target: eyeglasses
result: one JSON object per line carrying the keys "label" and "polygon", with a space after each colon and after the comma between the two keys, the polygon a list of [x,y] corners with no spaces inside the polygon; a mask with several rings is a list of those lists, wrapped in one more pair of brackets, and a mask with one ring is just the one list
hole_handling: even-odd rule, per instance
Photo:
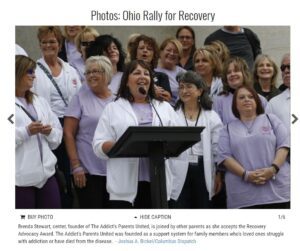
{"label": "eyeglasses", "polygon": [[95,75],[104,73],[104,70],[93,70],[91,71],[87,71],[83,74],[86,76],[89,76],[91,74]]}
{"label": "eyeglasses", "polygon": [[196,87],[197,89],[196,85],[192,84],[183,84],[185,85],[181,85],[178,87],[178,91],[181,92],[184,90],[190,91]]}
{"label": "eyeglasses", "polygon": [[26,73],[30,75],[34,75],[35,74],[35,70],[33,69],[28,69]]}
{"label": "eyeglasses", "polygon": [[87,47],[91,46],[94,42],[95,41],[82,41],[81,44],[81,46]]}
{"label": "eyeglasses", "polygon": [[284,65],[286,64],[282,64],[280,67],[281,71],[283,71],[287,68],[289,71],[290,69],[290,64]]}
{"label": "eyeglasses", "polygon": [[193,38],[191,36],[179,36],[178,39],[181,40],[185,40],[183,39],[190,40]]}

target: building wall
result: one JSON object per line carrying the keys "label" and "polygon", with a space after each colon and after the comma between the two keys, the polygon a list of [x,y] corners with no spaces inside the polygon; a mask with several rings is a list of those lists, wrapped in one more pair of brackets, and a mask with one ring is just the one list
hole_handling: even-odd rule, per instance
{"label": "building wall", "polygon": [[[290,26],[245,26],[251,29],[257,34],[261,41],[261,46],[264,54],[272,56],[277,64],[280,65],[280,61],[283,54],[290,51]],[[92,26],[97,29],[100,34],[110,34],[118,38],[122,43],[124,49],[126,47],[128,36],[133,33],[139,33],[148,35],[156,38],[157,42],[160,43],[167,37],[174,37],[178,26],[127,26],[129,27],[121,26]],[[16,42],[26,50],[30,57],[36,59],[40,57],[40,52],[37,37],[37,32],[38,26],[16,26]],[[196,46],[198,47],[202,46],[205,39],[208,35],[220,27],[218,26],[192,26],[196,34]]]}

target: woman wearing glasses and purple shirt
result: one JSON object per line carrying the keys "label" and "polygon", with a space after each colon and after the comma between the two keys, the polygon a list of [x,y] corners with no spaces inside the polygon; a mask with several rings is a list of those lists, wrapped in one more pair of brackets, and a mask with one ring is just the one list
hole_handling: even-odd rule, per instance
{"label": "woman wearing glasses and purple shirt", "polygon": [[58,185],[55,176],[55,167],[57,160],[52,150],[58,147],[61,142],[62,136],[62,129],[57,117],[51,110],[50,106],[45,99],[34,94],[31,90],[35,76],[36,63],[31,59],[22,55],[16,56],[15,70],[16,74],[15,91],[15,102],[16,106],[15,117],[15,156],[16,208],[26,209],[35,208],[43,208],[52,209],[61,207],[60,197]]}
{"label": "woman wearing glasses and purple shirt", "polygon": [[123,50],[122,45],[118,39],[110,35],[105,34],[107,35],[100,35],[100,36],[96,38],[95,42],[88,48],[87,53],[87,57],[99,55],[103,55],[108,57],[110,60],[112,64],[113,74],[113,76],[110,82],[109,87],[113,94],[117,94],[120,85],[123,72],[124,65],[125,59],[125,54]]}
{"label": "woman wearing glasses and purple shirt", "polygon": [[103,208],[107,207],[108,195],[106,188],[106,161],[98,158],[94,153],[92,147],[93,136],[100,117],[106,105],[113,101],[114,97],[108,87],[108,85],[112,77],[112,65],[109,59],[104,56],[91,56],[86,61],[86,69],[85,73],[87,82],[87,87],[82,89],[73,97],[65,114],[64,134],[66,147],[70,161],[76,192],[78,196],[79,204],[80,208]]}

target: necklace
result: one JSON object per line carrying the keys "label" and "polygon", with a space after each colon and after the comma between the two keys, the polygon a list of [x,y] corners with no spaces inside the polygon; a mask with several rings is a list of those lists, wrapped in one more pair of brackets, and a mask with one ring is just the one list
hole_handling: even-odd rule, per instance
{"label": "necklace", "polygon": [[[188,124],[186,116],[188,116],[188,119],[191,120],[192,120],[194,116],[193,115],[195,114],[188,114],[184,112],[183,112],[185,119],[186,124],[188,127]],[[195,124],[196,127],[197,125],[201,111],[201,109],[199,109],[198,112]]]}
{"label": "necklace", "polygon": [[247,134],[251,134],[253,131],[253,127],[255,123],[256,119],[256,116],[252,121],[246,122],[242,121],[241,119],[241,121],[243,125],[246,129],[247,130]]}
{"label": "necklace", "polygon": [[191,114],[185,113],[185,116],[190,120],[194,120],[195,118],[195,114]]}

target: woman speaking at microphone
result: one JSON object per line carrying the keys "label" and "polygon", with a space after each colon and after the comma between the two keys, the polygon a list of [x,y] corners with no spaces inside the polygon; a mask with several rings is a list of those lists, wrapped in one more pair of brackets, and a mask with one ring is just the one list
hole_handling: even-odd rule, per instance
{"label": "woman speaking at microphone", "polygon": [[[96,129],[93,141],[93,148],[95,153],[99,158],[108,159],[107,164],[107,190],[109,194],[110,203],[110,208],[151,208],[149,158],[121,158],[109,159],[107,154],[129,126],[170,126],[177,125],[178,119],[177,115],[171,106],[166,102],[157,100],[155,96],[153,77],[150,65],[143,61],[137,60],[133,60],[126,68],[121,79],[121,83],[116,100],[105,107]],[[173,194],[179,194],[181,191],[174,191],[177,189],[172,188],[172,176],[168,161],[166,161],[166,174],[167,196],[169,200],[171,193],[171,189]]]}

